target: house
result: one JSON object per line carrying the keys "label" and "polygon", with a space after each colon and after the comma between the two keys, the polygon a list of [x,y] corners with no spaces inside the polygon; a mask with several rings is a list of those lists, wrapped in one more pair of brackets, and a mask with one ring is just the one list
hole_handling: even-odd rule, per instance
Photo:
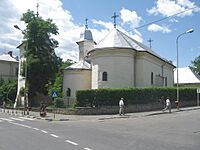
{"label": "house", "polygon": [[171,62],[161,57],[151,49],[143,44],[135,40],[115,27],[110,31],[106,37],[101,40],[97,45],[94,40],[91,32],[86,26],[85,31],[81,35],[80,39],[77,43],[79,47],[79,62],[76,63],[64,69],[63,91],[66,95],[70,101],[74,101],[76,97],[76,91],[79,90],[93,89],[108,88],[117,88],[140,87],[148,87],[161,86],[159,87],[168,86],[166,87],[173,86],[174,82],[173,70],[175,67]]}
{"label": "house", "polygon": [[13,51],[9,51],[8,54],[4,54],[0,55],[0,78],[3,79],[16,79],[17,81],[18,71],[18,61],[17,59],[13,57],[12,52]]}
{"label": "house", "polygon": [[[189,87],[200,86],[200,76],[194,72],[188,67],[184,67],[182,68],[178,68],[178,76],[179,86],[185,86]],[[175,69],[174,74],[174,83],[176,86],[177,82],[177,69]]]}

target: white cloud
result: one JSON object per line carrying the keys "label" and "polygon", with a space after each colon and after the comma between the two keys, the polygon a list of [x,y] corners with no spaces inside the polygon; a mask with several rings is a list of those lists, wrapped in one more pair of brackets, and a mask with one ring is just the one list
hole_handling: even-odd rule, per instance
{"label": "white cloud", "polygon": [[[194,2],[192,2],[189,0],[175,0],[177,1],[173,0],[157,0],[156,2],[156,6],[152,7],[152,8],[147,10],[147,12],[151,15],[156,15],[160,14],[164,16],[170,16],[183,11],[188,10],[186,9],[197,7]],[[190,10],[185,12],[178,15],[177,16],[181,17],[188,16],[194,14],[192,13],[200,10],[198,9],[192,9],[194,10]]]}
{"label": "white cloud", "polygon": [[97,25],[100,25],[106,29],[110,29],[109,30],[113,29],[114,25],[113,27],[113,23],[109,22],[105,22],[101,20],[99,20],[93,19],[92,22]]}
{"label": "white cloud", "polygon": [[[78,61],[78,46],[76,43],[80,37],[80,33],[84,31],[84,27],[74,23],[72,14],[68,10],[64,9],[60,0],[38,0],[39,4],[39,15],[45,19],[50,18],[55,22],[59,29],[59,35],[52,37],[59,41],[59,47],[55,50],[57,55],[65,60],[70,59],[75,60],[73,61]],[[0,27],[1,25],[0,32],[0,54],[12,50],[15,55],[19,55],[19,50],[15,48],[22,42],[23,36],[21,32],[13,27],[16,23],[21,29],[25,29],[25,25],[20,19],[22,14],[26,12],[29,8],[31,10],[36,11],[37,0],[1,0],[0,7]],[[106,22],[99,20],[93,20],[91,21],[99,28],[93,29],[91,29],[93,35],[94,41],[99,42],[102,38],[108,34],[110,30],[114,27],[112,22]],[[127,9],[121,9],[121,18],[124,24],[128,24],[132,26],[137,27],[142,19],[143,18],[139,17],[135,11],[131,11]],[[143,41],[141,33],[134,31],[128,35],[132,36],[131,37],[141,42]],[[117,28],[126,33],[126,31],[122,27],[117,26]],[[99,29],[100,26],[104,28]]]}
{"label": "white cloud", "polygon": [[123,8],[122,10],[121,8],[120,15],[121,13],[121,18],[123,22],[123,24],[128,23],[129,24],[134,28],[138,27],[142,19],[139,15],[138,17],[138,15],[135,11],[131,11],[127,9]]}
{"label": "white cloud", "polygon": [[147,29],[150,31],[155,32],[157,32],[168,33],[172,31],[167,27],[165,26],[160,26],[156,24],[152,24],[150,25],[149,25]]}
{"label": "white cloud", "polygon": [[[45,19],[49,18],[53,19],[53,22],[58,26],[59,30],[59,35],[53,37],[59,41],[59,46],[56,50],[56,54],[65,60],[69,59],[67,58],[72,56],[71,60],[72,59],[78,60],[78,48],[75,42],[79,39],[79,37],[82,27],[78,26],[73,23],[73,18],[69,11],[63,9],[62,6],[62,2],[59,0],[38,0],[39,4],[39,15],[43,17]],[[0,30],[0,51],[6,51],[13,50],[13,51],[17,56],[19,51],[15,48],[21,43],[23,37],[20,31],[17,30],[13,28],[13,25],[17,24],[22,29],[26,28],[25,27],[25,23],[24,25],[20,20],[22,13],[24,13],[29,9],[36,11],[37,0],[28,0],[30,1],[24,0],[1,0],[0,9],[1,13],[0,20],[1,20],[0,25],[3,29],[4,30]],[[14,37],[16,38],[11,38]]]}

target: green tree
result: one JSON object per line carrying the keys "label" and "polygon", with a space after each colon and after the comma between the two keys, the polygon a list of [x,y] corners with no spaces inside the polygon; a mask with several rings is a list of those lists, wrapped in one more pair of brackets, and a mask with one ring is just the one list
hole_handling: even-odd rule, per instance
{"label": "green tree", "polygon": [[189,67],[193,70],[193,71],[199,75],[200,75],[200,56],[198,56],[198,58],[197,56],[193,62],[192,60],[192,66]]}
{"label": "green tree", "polygon": [[1,105],[4,100],[7,104],[13,105],[12,104],[14,103],[16,95],[17,89],[17,81],[15,80],[6,80],[0,79],[0,103]]}
{"label": "green tree", "polygon": [[35,104],[37,103],[33,101],[33,99],[37,92],[42,94],[47,95],[48,93],[47,87],[49,82],[53,82],[55,78],[61,63],[61,59],[55,55],[55,48],[58,47],[58,41],[51,37],[52,35],[56,35],[58,34],[58,30],[57,25],[53,23],[51,19],[44,20],[41,16],[36,15],[33,11],[29,10],[27,12],[22,15],[21,21],[24,21],[26,25],[26,29],[23,31],[24,37],[24,43],[26,44],[25,51],[25,55],[27,62],[27,83],[29,95],[29,102],[31,106],[37,105]]}

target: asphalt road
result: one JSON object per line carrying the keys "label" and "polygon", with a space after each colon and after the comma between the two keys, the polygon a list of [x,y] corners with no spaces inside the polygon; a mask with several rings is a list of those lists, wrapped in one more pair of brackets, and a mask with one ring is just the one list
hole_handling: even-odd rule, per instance
{"label": "asphalt road", "polygon": [[171,114],[165,114],[134,118],[123,118],[103,120],[95,120],[56,122],[50,122],[43,120],[29,120],[13,116],[8,116],[0,113],[0,150],[72,150],[200,150],[200,109],[196,110],[180,112],[175,112]]}

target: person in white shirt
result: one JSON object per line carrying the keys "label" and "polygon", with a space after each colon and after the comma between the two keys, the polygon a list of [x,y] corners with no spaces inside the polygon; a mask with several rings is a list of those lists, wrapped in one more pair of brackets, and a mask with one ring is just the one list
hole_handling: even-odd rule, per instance
{"label": "person in white shirt", "polygon": [[169,113],[171,113],[171,103],[169,97],[167,97],[166,102],[166,106],[163,110],[163,112],[168,109],[169,109]]}
{"label": "person in white shirt", "polygon": [[122,114],[125,115],[124,110],[124,102],[122,97],[119,102],[119,113],[120,117]]}

